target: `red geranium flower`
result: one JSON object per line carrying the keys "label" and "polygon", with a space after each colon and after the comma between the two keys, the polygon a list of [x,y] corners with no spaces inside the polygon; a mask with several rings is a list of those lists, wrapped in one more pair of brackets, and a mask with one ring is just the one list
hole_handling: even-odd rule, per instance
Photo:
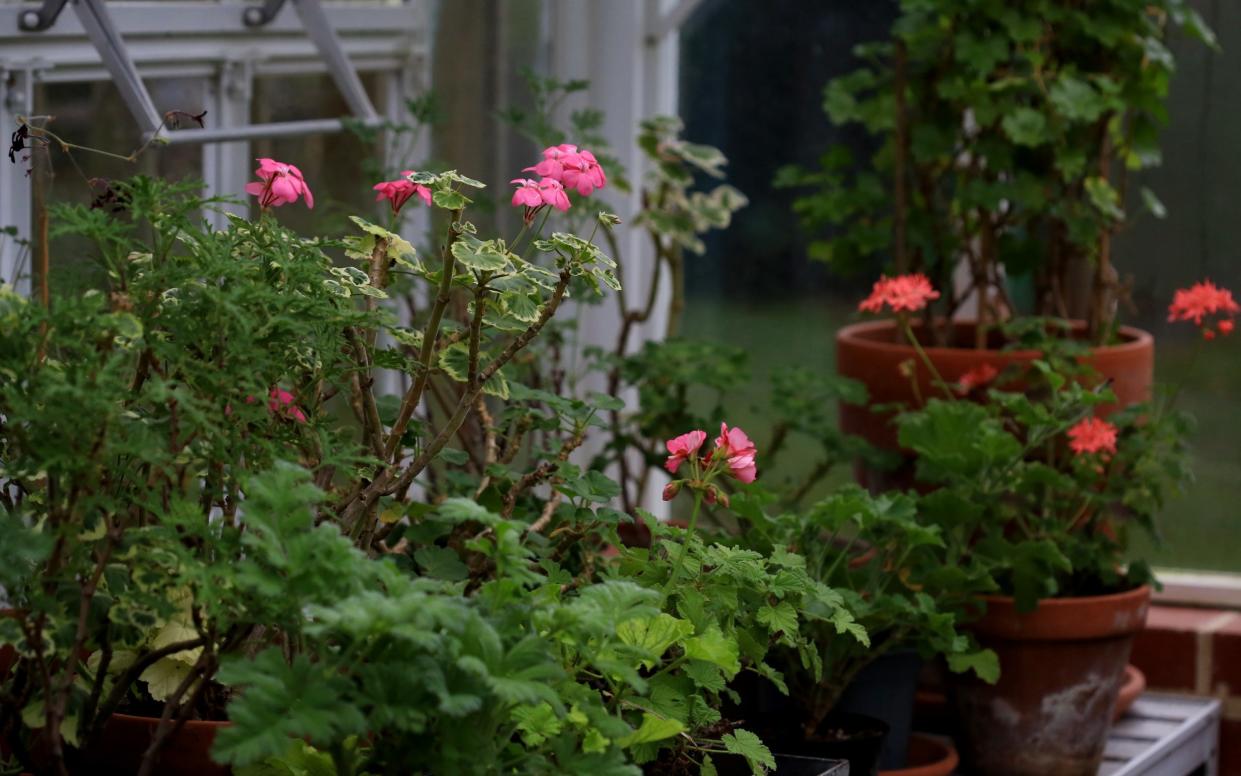
{"label": "red geranium flower", "polygon": [[928,278],[919,272],[893,277],[882,277],[874,283],[871,294],[859,304],[858,310],[868,312],[880,313],[885,305],[891,308],[894,312],[907,311],[917,311],[923,309],[929,301],[939,298],[939,292],[933,289]]}
{"label": "red geranium flower", "polygon": [[967,371],[958,378],[957,387],[961,394],[965,394],[989,384],[998,376],[999,371],[989,363],[983,363]]}
{"label": "red geranium flower", "polygon": [[1110,454],[1116,453],[1117,428],[1106,421],[1094,417],[1090,417],[1081,421],[1067,431],[1070,440],[1069,447],[1078,455],[1099,453]]}
{"label": "red geranium flower", "polygon": [[1215,332],[1209,319],[1213,316],[1228,316],[1216,324],[1220,333],[1227,334],[1233,330],[1234,324],[1231,318],[1241,311],[1241,308],[1234,299],[1231,291],[1218,287],[1208,280],[1197,283],[1186,289],[1177,290],[1170,306],[1168,318],[1169,322],[1182,321],[1191,321],[1196,325],[1202,327],[1206,318],[1207,322],[1203,330],[1203,337],[1209,340],[1214,338]]}

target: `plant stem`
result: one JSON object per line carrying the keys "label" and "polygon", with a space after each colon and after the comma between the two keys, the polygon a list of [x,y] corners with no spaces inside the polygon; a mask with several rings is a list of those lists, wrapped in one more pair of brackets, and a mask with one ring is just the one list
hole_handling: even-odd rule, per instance
{"label": "plant stem", "polygon": [[688,551],[688,543],[695,530],[703,499],[702,491],[696,489],[693,508],[687,529],[669,579],[665,584],[662,594],[666,597],[675,586],[679,578],[681,569]]}
{"label": "plant stem", "polygon": [[421,399],[430,375],[441,319],[451,299],[451,286],[455,268],[455,260],[451,249],[458,236],[457,228],[463,211],[455,208],[452,212],[449,230],[442,253],[442,274],[436,298],[426,327],[423,332],[423,340],[418,361],[420,370],[413,384],[403,399],[398,415],[391,429],[384,451],[384,457],[395,461],[400,449],[400,440]]}
{"label": "plant stem", "polygon": [[945,394],[949,400],[956,399],[955,394],[942,377],[914,334],[907,318],[902,318],[901,323],[907,338],[924,364],[928,369],[935,383]]}

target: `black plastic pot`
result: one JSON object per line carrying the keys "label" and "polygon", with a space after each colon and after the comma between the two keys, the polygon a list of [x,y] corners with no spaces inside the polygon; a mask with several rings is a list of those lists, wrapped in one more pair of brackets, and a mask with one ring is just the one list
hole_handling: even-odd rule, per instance
{"label": "black plastic pot", "polygon": [[905,767],[909,745],[917,684],[923,661],[913,649],[886,653],[859,672],[836,704],[836,711],[863,715],[881,720],[889,726],[889,732],[879,759],[879,769],[893,770]]}
{"label": "black plastic pot", "polygon": [[[776,768],[775,772],[781,776],[846,776],[848,764],[844,761],[839,760],[774,753]],[[717,755],[712,755],[712,760],[720,776],[750,776],[752,771],[745,759],[738,755]]]}
{"label": "black plastic pot", "polygon": [[849,761],[850,776],[871,776],[878,772],[878,761],[889,727],[883,720],[860,714],[832,712],[820,726],[812,740],[807,740],[804,730],[805,724],[797,705],[767,680],[752,674],[742,674],[731,686],[741,699],[739,705],[725,704],[724,715],[759,735],[772,751],[807,757]]}

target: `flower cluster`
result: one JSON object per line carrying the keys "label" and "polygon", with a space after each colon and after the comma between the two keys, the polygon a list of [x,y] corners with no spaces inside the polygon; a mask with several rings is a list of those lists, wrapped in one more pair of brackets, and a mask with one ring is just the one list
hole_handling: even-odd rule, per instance
{"label": "flower cluster", "polygon": [[1216,336],[1216,329],[1221,334],[1227,335],[1233,331],[1235,325],[1233,319],[1241,309],[1234,299],[1231,291],[1218,287],[1209,280],[1204,280],[1186,289],[1177,290],[1169,309],[1168,322],[1191,321],[1197,326],[1202,327],[1203,338],[1210,340]]}
{"label": "flower cluster", "polygon": [[255,172],[260,181],[248,183],[245,187],[245,192],[258,197],[260,206],[263,210],[295,202],[303,197],[308,208],[313,208],[313,196],[300,171],[296,166],[276,161],[270,158],[258,158],[259,167]]}
{"label": "flower cluster", "polygon": [[1106,457],[1116,452],[1116,447],[1118,430],[1116,426],[1104,420],[1092,416],[1084,419],[1073,426],[1068,431],[1070,449],[1078,456],[1096,454],[1101,454]]}
{"label": "flower cluster", "polygon": [[517,178],[510,181],[518,187],[511,200],[512,206],[525,208],[524,219],[527,224],[531,223],[539,210],[547,205],[566,212],[570,206],[567,190],[574,189],[581,196],[589,196],[596,190],[604,187],[607,182],[606,175],[593,153],[569,144],[547,147],[543,152],[543,161],[522,171],[532,172],[539,176],[539,180],[528,178]]}
{"label": "flower cluster", "polygon": [[542,177],[559,181],[566,189],[575,189],[582,196],[589,196],[594,190],[603,188],[607,181],[606,176],[593,153],[569,144],[563,144],[547,148],[543,152],[544,159],[536,165],[524,169],[524,171],[533,172]]}
{"label": "flower cluster", "polygon": [[393,215],[397,215],[405,203],[412,197],[416,195],[423,200],[425,204],[430,205],[432,201],[432,193],[429,187],[414,183],[411,178],[416,172],[409,170],[401,171],[401,178],[391,181],[386,181],[375,184],[373,188],[377,193],[375,201],[388,200],[391,206]]}
{"label": "flower cluster", "polygon": [[735,427],[730,429],[726,423],[722,423],[714,448],[700,458],[699,453],[707,438],[706,432],[699,430],[691,431],[666,441],[665,445],[669,455],[665,463],[668,472],[675,475],[684,463],[689,462],[691,467],[690,475],[686,478],[674,481],[664,488],[663,499],[667,501],[675,497],[683,486],[702,492],[707,503],[715,503],[718,499],[727,506],[728,496],[712,482],[718,475],[725,474],[745,484],[754,482],[757,476],[756,447],[744,431]]}
{"label": "flower cluster", "polygon": [[940,294],[932,286],[928,278],[919,272],[892,277],[882,277],[874,283],[871,294],[857,305],[860,312],[880,313],[886,305],[894,312],[913,312],[923,309],[930,301],[939,298]]}

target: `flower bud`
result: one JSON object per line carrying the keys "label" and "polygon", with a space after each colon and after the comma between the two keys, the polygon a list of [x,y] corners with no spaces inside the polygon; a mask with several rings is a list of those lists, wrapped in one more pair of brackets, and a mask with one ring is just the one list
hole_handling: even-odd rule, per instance
{"label": "flower bud", "polygon": [[680,490],[683,482],[678,480],[668,483],[664,488],[662,494],[662,499],[665,501],[670,501],[676,497]]}

